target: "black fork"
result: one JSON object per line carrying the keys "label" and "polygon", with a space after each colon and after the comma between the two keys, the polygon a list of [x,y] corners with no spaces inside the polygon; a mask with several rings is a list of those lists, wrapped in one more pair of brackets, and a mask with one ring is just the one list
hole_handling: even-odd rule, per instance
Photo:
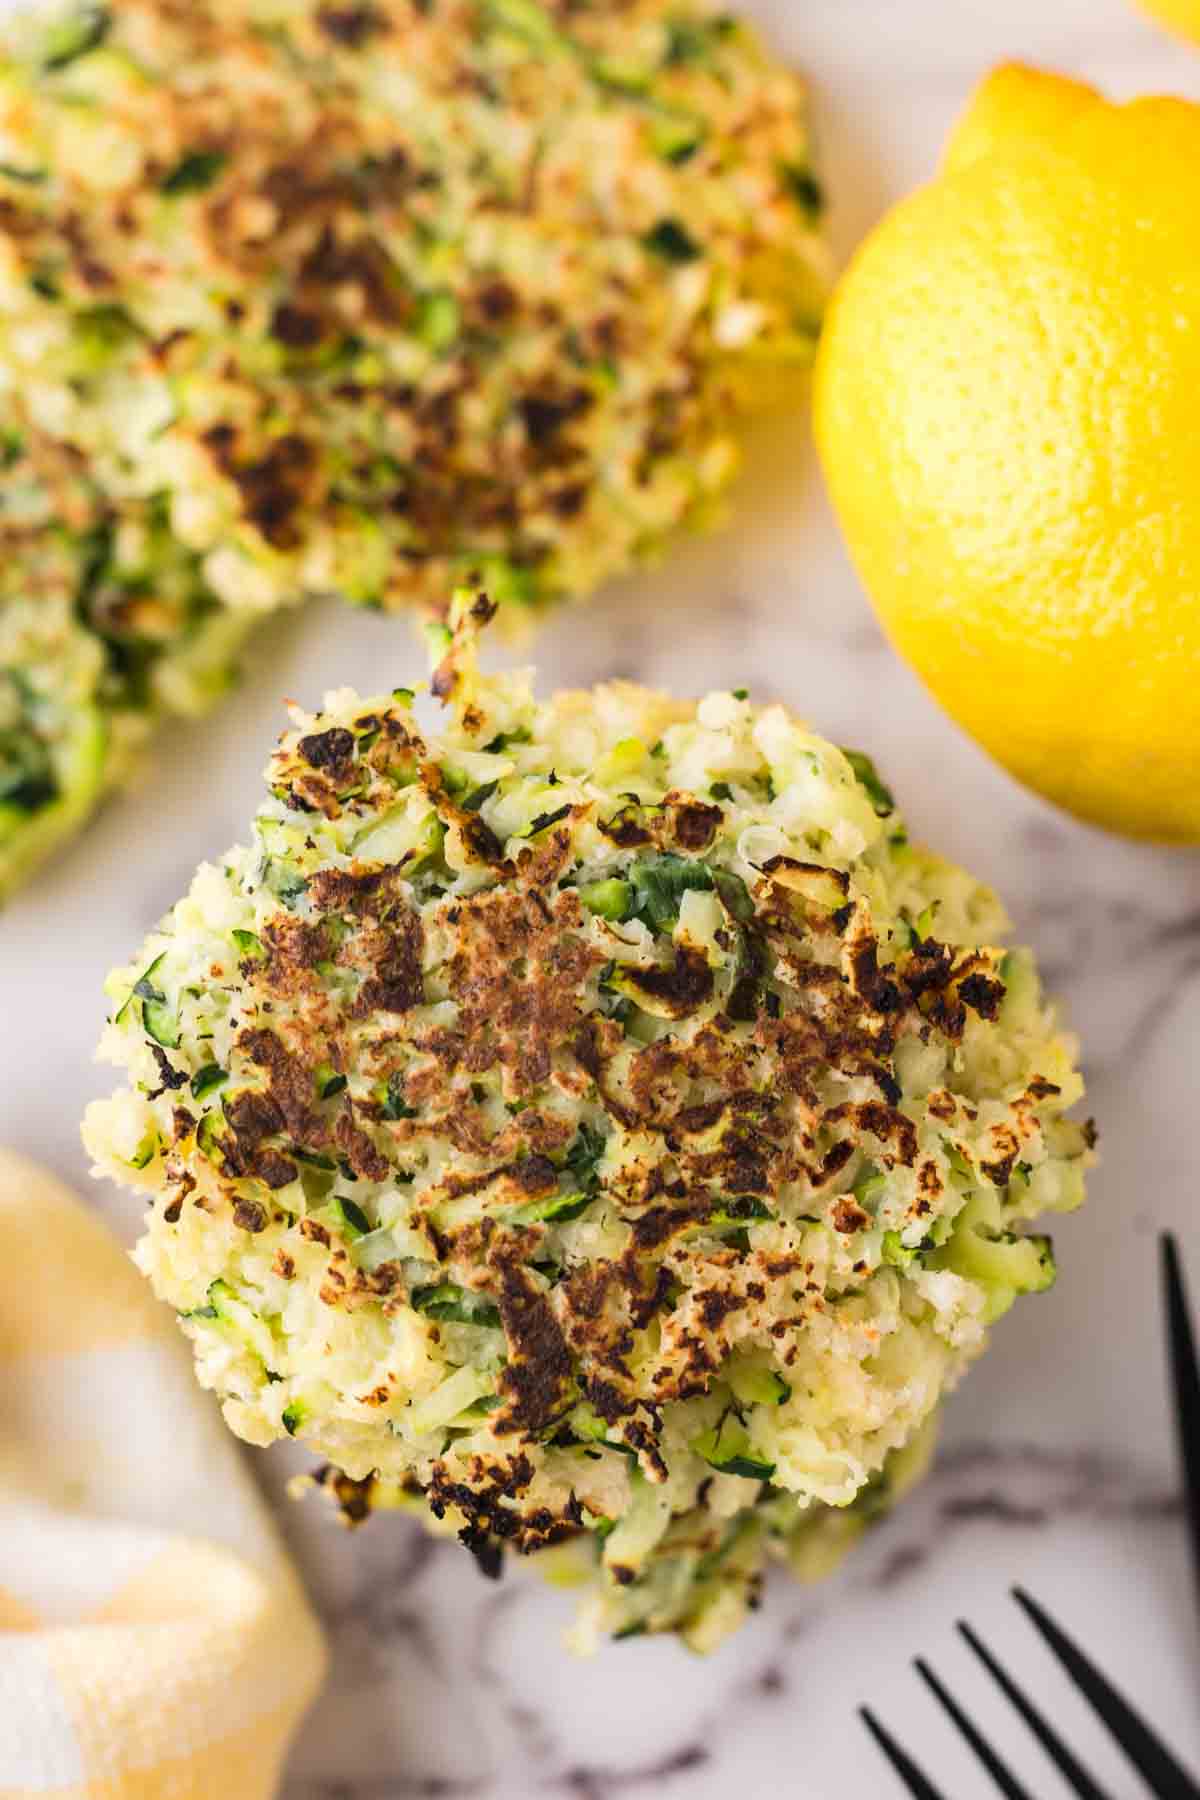
{"label": "black fork", "polygon": [[[1138,1713],[1072,1639],[1024,1589],[1013,1588],[1013,1597],[1158,1800],[1200,1800],[1200,1787]],[[1185,1480],[1185,1506],[1193,1557],[1193,1571],[1200,1585],[1200,1372],[1177,1247],[1169,1233],[1161,1239],[1161,1272],[1178,1437]],[[1083,1800],[1110,1800],[1110,1796],[1069,1747],[1032,1700],[967,1623],[959,1621],[958,1631],[1032,1732],[1073,1793]],[[926,1661],[917,1658],[917,1670],[1006,1800],[1034,1800],[1026,1786],[1017,1778]],[[915,1800],[947,1799],[868,1707],[860,1715],[881,1750]]]}

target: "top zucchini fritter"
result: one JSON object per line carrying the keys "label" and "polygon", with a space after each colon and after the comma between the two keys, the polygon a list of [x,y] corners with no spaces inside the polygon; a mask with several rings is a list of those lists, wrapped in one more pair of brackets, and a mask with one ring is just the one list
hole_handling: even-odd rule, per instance
{"label": "top zucchini fritter", "polygon": [[[10,53],[0,66],[0,424],[8,470],[0,533],[20,626],[0,632],[0,657],[24,688],[19,712],[62,792],[82,793],[76,762],[62,750],[54,643],[38,612],[41,542],[27,518],[49,518],[75,562],[74,624],[97,644],[93,699],[112,740],[87,772],[95,791],[120,773],[124,751],[155,713],[203,705],[250,617],[305,595],[335,593],[369,606],[439,608],[456,579],[481,577],[499,602],[528,609],[588,590],[709,515],[737,460],[731,425],[749,399],[809,356],[819,310],[818,190],[810,172],[801,82],[768,58],[750,27],[689,1],[381,0],[347,6],[267,0],[119,0],[6,24]],[[0,802],[15,801],[14,822],[0,821],[0,866],[34,854],[24,750],[0,745]]]}

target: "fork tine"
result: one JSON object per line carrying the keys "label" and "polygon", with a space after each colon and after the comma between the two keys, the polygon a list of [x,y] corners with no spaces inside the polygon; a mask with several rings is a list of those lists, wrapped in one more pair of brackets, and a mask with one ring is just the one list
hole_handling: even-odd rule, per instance
{"label": "fork tine", "polygon": [[1159,1800],[1200,1800],[1200,1789],[1143,1720],[1073,1642],[1063,1632],[1025,1590],[1016,1587],[1011,1592],[1054,1654],[1145,1780]]}
{"label": "fork tine", "polygon": [[933,1785],[867,1706],[858,1708],[861,1718],[884,1755],[916,1800],[944,1800],[942,1794]]}
{"label": "fork tine", "polygon": [[1108,1800],[1108,1797],[1070,1750],[1033,1703],[965,1621],[959,1621],[957,1629],[1033,1733],[1080,1800]]}
{"label": "fork tine", "polygon": [[1007,1800],[1031,1800],[1031,1796],[996,1754],[986,1740],[959,1706],[924,1659],[916,1658],[915,1667]]}
{"label": "fork tine", "polygon": [[1200,1371],[1177,1244],[1172,1234],[1163,1232],[1161,1240],[1163,1290],[1167,1315],[1169,1355],[1174,1393],[1177,1435],[1185,1479],[1187,1512],[1195,1577],[1200,1585]]}

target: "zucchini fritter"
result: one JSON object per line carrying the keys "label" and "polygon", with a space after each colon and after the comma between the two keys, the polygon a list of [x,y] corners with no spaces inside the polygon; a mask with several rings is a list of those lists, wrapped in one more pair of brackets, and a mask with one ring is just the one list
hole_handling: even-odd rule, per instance
{"label": "zucchini fritter", "polygon": [[[820,257],[801,81],[766,55],[751,27],[690,1],[382,0],[344,6],[308,0],[84,0],[5,23],[0,98],[0,443],[7,462],[0,542],[18,623],[0,622],[0,655],[29,704],[8,704],[0,770],[0,889],[89,809],[152,718],[207,701],[254,616],[309,595],[335,593],[367,606],[437,611],[455,581],[477,577],[514,614],[589,590],[710,517],[736,463],[736,415],[808,360],[820,311]],[[50,751],[45,780],[30,786],[23,765],[52,739],[83,662],[104,741],[87,759]],[[46,525],[53,527],[78,649],[59,688],[58,619],[41,620]]]}
{"label": "zucchini fritter", "polygon": [[260,1444],[290,1432],[330,1462],[325,1483],[351,1518],[382,1504],[414,1504],[451,1526],[489,1567],[503,1548],[580,1556],[590,1577],[581,1636],[672,1629],[706,1648],[740,1621],[770,1552],[811,1574],[847,1545],[920,1464],[940,1401],[1016,1296],[1052,1284],[1050,1243],[1021,1224],[1081,1201],[1093,1134],[1064,1115],[1083,1093],[1071,1039],[1059,1034],[1027,951],[1003,949],[1000,905],[969,876],[909,842],[893,799],[868,760],[733,692],[686,704],[622,682],[536,704],[523,677],[479,675],[472,640],[492,603],[464,594],[431,686],[447,713],[440,732],[419,726],[408,691],[369,700],[341,690],[280,740],[250,844],[199,870],[190,892],[107,987],[114,1011],[101,1048],[131,1084],[90,1110],[84,1135],[99,1170],[145,1192],[151,1209],[138,1260],[193,1342],[200,1380],[219,1393],[232,1429]]}

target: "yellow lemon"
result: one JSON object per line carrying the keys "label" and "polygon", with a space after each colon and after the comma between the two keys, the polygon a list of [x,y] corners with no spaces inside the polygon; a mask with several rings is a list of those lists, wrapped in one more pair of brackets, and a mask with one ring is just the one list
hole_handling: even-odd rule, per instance
{"label": "yellow lemon", "polygon": [[1200,0],[1138,0],[1144,9],[1181,34],[1194,40],[1200,40]]}
{"label": "yellow lemon", "polygon": [[894,642],[953,716],[1019,778],[1080,816],[1111,828],[1164,840],[1200,842],[1200,106],[1158,97],[1115,107],[1086,86],[1012,66],[997,71],[977,93],[932,184],[900,204],[863,245],[835,296],[818,361],[815,411],[820,452],[852,556]]}

